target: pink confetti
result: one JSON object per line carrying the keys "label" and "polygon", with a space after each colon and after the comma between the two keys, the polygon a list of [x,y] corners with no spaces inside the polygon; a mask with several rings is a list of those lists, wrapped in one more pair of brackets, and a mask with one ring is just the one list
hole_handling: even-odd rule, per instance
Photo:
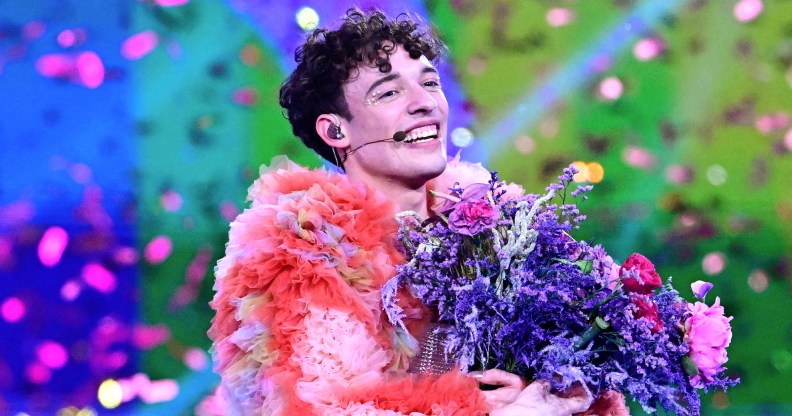
{"label": "pink confetti", "polygon": [[103,63],[97,54],[89,51],[90,52],[84,52],[78,55],[76,63],[80,81],[82,84],[91,89],[99,87],[103,83],[105,74]]}
{"label": "pink confetti", "polygon": [[139,392],[139,396],[142,402],[150,404],[155,403],[169,401],[175,398],[179,392],[179,387],[177,381],[170,379],[152,381]]}
{"label": "pink confetti", "polygon": [[147,245],[144,250],[144,257],[149,263],[154,265],[162,263],[168,258],[172,251],[172,243],[170,238],[163,235],[161,235],[156,237],[150,242]]}
{"label": "pink confetti", "polygon": [[53,267],[59,263],[68,244],[68,234],[62,227],[54,226],[46,230],[39,242],[38,249],[38,256],[42,264],[48,267]]}
{"label": "pink confetti", "polygon": [[60,344],[53,341],[45,341],[38,345],[36,352],[39,361],[50,369],[59,369],[65,366],[68,361],[68,351]]}
{"label": "pink confetti", "polygon": [[84,266],[82,270],[82,277],[84,282],[98,291],[102,293],[109,293],[115,290],[117,286],[116,278],[114,274],[99,264],[95,263],[89,263]]}
{"label": "pink confetti", "polygon": [[636,58],[641,61],[648,61],[658,56],[663,51],[664,47],[663,42],[656,38],[649,37],[639,40],[635,45],[633,49],[633,53]]}
{"label": "pink confetti", "polygon": [[715,275],[719,274],[724,270],[726,263],[726,257],[723,253],[719,252],[713,252],[704,256],[702,263],[702,268],[705,274],[710,275]]}
{"label": "pink confetti", "polygon": [[763,4],[762,0],[740,0],[735,6],[733,10],[734,15],[737,20],[741,22],[747,22],[751,21],[755,19],[762,13],[763,9]]}
{"label": "pink confetti", "polygon": [[160,203],[163,208],[167,211],[172,212],[178,211],[182,207],[183,203],[183,199],[180,194],[168,188],[160,197]]}
{"label": "pink confetti", "polygon": [[150,326],[142,325],[135,325],[133,332],[133,340],[135,345],[144,350],[149,350],[163,343],[169,339],[171,334],[169,328],[164,324]]}
{"label": "pink confetti", "polygon": [[259,99],[258,93],[253,89],[249,87],[240,88],[233,92],[232,97],[233,102],[239,105],[250,107],[255,105]]}
{"label": "pink confetti", "polygon": [[159,37],[154,31],[148,30],[131,36],[124,41],[121,46],[121,55],[128,60],[138,60],[149,54],[159,43]]}
{"label": "pink confetti", "polygon": [[156,3],[161,6],[166,7],[170,7],[181,6],[186,4],[191,0],[155,0]]}
{"label": "pink confetti", "polygon": [[622,153],[623,160],[629,165],[640,169],[649,170],[655,166],[656,162],[656,158],[648,150],[635,146],[627,146]]}
{"label": "pink confetti", "polygon": [[40,385],[45,384],[50,381],[52,375],[50,369],[42,364],[37,362],[33,362],[28,365],[26,369],[26,377],[31,383]]}
{"label": "pink confetti", "polygon": [[599,86],[599,93],[604,99],[609,101],[613,101],[617,99],[622,95],[623,91],[623,84],[618,78],[614,77],[608,77],[601,82]]}
{"label": "pink confetti", "polygon": [[553,27],[559,27],[567,25],[574,20],[574,14],[571,10],[564,8],[552,8],[547,12],[546,16],[546,20],[549,25]]}
{"label": "pink confetti", "polygon": [[208,360],[206,352],[199,348],[189,348],[185,353],[183,358],[185,365],[189,368],[194,371],[202,371],[208,367]]}
{"label": "pink confetti", "polygon": [[44,33],[46,29],[46,25],[41,21],[35,20],[37,21],[32,21],[24,25],[22,29],[22,35],[25,40],[29,41],[33,41],[39,39]]}
{"label": "pink confetti", "polygon": [[63,284],[61,289],[60,294],[63,299],[67,301],[74,301],[78,297],[81,292],[81,286],[79,282],[74,280],[70,280]]}
{"label": "pink confetti", "polygon": [[4,301],[0,307],[0,314],[4,320],[10,323],[15,323],[20,321],[25,316],[26,312],[26,307],[24,303],[18,298],[14,297],[10,297]]}

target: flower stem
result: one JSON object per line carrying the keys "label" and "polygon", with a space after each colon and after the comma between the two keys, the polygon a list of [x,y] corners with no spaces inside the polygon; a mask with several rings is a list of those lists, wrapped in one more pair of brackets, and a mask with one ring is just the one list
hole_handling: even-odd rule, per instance
{"label": "flower stem", "polygon": [[604,321],[601,317],[597,316],[592,323],[588,330],[577,340],[573,346],[575,350],[580,350],[591,342],[595,336],[599,334],[602,330],[606,329],[611,325]]}

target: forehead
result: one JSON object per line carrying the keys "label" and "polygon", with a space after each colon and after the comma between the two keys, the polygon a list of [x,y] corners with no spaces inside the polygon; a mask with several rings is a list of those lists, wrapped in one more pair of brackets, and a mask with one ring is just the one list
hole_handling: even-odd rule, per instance
{"label": "forehead", "polygon": [[378,67],[373,66],[369,63],[360,64],[350,73],[350,77],[344,86],[345,90],[351,92],[357,90],[361,90],[365,91],[373,83],[380,79],[393,74],[397,74],[401,77],[409,78],[421,76],[426,68],[434,68],[434,65],[422,54],[418,59],[411,58],[408,53],[398,46],[389,57],[389,61],[391,66],[391,70],[386,72],[381,72]]}

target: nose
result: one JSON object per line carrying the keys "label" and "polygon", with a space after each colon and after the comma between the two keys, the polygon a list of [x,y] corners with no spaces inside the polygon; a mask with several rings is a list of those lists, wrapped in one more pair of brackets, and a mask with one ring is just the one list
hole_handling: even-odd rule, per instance
{"label": "nose", "polygon": [[438,106],[437,102],[430,91],[428,91],[420,86],[413,86],[408,93],[410,94],[410,101],[408,107],[408,112],[411,114],[428,114],[434,111]]}

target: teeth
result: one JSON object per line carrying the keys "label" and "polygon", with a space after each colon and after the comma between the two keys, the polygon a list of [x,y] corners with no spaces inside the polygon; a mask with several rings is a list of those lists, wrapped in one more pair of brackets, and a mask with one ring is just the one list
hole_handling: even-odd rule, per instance
{"label": "teeth", "polygon": [[437,136],[437,126],[435,125],[420,127],[411,131],[407,136],[405,142],[425,142],[434,139],[432,138]]}

